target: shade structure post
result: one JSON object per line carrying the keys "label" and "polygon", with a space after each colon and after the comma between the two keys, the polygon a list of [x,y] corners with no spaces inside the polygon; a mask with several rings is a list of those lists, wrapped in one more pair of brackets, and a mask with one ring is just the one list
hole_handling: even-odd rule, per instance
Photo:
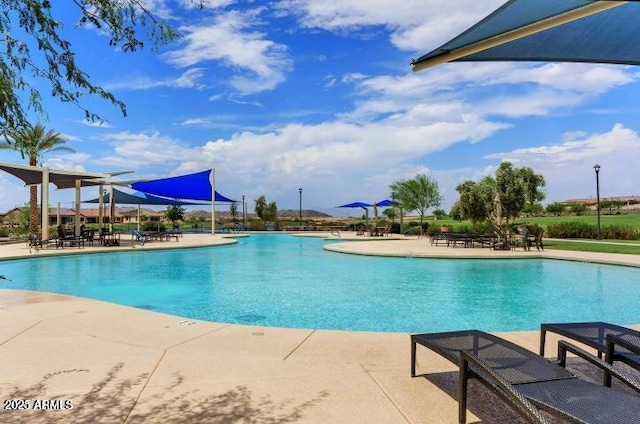
{"label": "shade structure post", "polygon": [[102,184],[101,184],[97,187],[99,187],[98,200],[98,221],[100,228],[104,228],[104,196],[103,191],[104,189]]}
{"label": "shade structure post", "polygon": [[211,206],[212,210],[212,235],[215,235],[215,226],[216,228],[215,219],[215,168],[212,168],[211,173],[211,180],[212,194],[211,192],[212,202]]}
{"label": "shade structure post", "polygon": [[75,227],[74,234],[77,236],[81,235],[80,230],[81,223],[80,222],[81,217],[80,216],[80,196],[81,184],[81,180],[75,180],[75,216],[74,229]]}
{"label": "shade structure post", "polygon": [[115,207],[114,190],[112,185],[110,185],[110,200],[109,204],[110,208],[109,219],[109,230],[110,232],[114,232],[114,225]]}
{"label": "shade structure post", "polygon": [[49,210],[48,206],[49,198],[49,167],[43,167],[42,170],[41,195],[42,212],[41,215],[41,240],[48,240],[49,236],[49,231],[48,220]]}
{"label": "shade structure post", "polygon": [[243,231],[246,231],[246,210],[245,195],[242,195],[242,217],[243,227]]}

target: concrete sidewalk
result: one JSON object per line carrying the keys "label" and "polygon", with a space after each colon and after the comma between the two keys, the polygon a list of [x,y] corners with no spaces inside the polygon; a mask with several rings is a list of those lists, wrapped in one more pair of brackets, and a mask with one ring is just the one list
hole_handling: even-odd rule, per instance
{"label": "concrete sidewalk", "polygon": [[[386,333],[367,333],[269,328],[203,322],[80,298],[23,291],[0,290],[0,359],[5,366],[0,385],[1,399],[29,401],[23,410],[1,410],[0,422],[7,423],[255,423],[456,423],[457,411],[455,396],[456,367],[426,349],[418,351],[419,371],[427,376],[410,378],[410,346],[408,334]],[[488,392],[483,390],[471,396],[470,410],[481,422],[512,423],[520,421]],[[505,335],[534,350],[537,345],[537,332]],[[59,401],[46,408],[38,400]]]}

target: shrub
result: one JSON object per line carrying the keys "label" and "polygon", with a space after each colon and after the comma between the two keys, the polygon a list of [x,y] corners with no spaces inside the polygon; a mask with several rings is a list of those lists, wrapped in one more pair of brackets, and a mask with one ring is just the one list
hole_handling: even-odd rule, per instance
{"label": "shrub", "polygon": [[247,230],[252,231],[264,231],[265,229],[265,223],[262,219],[256,218],[252,218],[248,220],[247,225]]}
{"label": "shrub", "polygon": [[412,221],[408,223],[408,229],[415,227],[421,227],[423,233],[427,233],[430,225],[428,222],[423,222],[421,225],[420,222],[414,221]]}
{"label": "shrub", "polygon": [[[582,238],[597,239],[597,225],[587,223],[579,221],[568,221],[548,225],[546,233],[546,237],[557,238]],[[633,227],[622,225],[609,225],[601,227],[601,238],[606,239],[633,240],[640,239],[640,234]]]}
{"label": "shrub", "polygon": [[152,221],[148,221],[143,223],[141,227],[142,231],[151,232],[158,231],[162,232],[166,230],[165,225],[162,223]]}
{"label": "shrub", "polygon": [[391,224],[390,231],[391,233],[398,234],[400,233],[400,224],[397,222],[395,222]]}

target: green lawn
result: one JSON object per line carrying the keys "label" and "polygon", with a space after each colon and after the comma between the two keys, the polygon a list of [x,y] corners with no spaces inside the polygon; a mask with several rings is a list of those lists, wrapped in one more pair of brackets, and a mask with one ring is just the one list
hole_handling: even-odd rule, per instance
{"label": "green lawn", "polygon": [[612,253],[631,254],[640,254],[640,243],[635,243],[638,245],[631,245],[632,241],[626,242],[615,240],[610,241],[611,244],[604,242],[566,240],[544,240],[544,249],[557,250],[583,251],[590,252]]}
{"label": "green lawn", "polygon": [[[543,227],[552,224],[570,221],[574,221],[585,222],[593,225],[597,225],[597,216],[593,215],[585,215],[583,216],[559,216],[537,217],[531,217],[516,219],[514,223],[521,224],[537,224]],[[640,214],[629,214],[625,215],[601,215],[601,226],[612,225],[622,225],[636,228],[640,228]],[[470,225],[470,221],[459,221],[448,218],[436,220],[432,217],[429,217],[424,220],[430,224],[441,226],[445,225],[454,227],[462,225]]]}
{"label": "green lawn", "polygon": [[[539,217],[530,217],[516,220],[517,223],[535,223],[542,226],[550,224],[572,221],[576,221],[583,222],[594,225],[597,225],[597,216],[593,215],[589,215],[585,216],[561,216]],[[628,214],[626,215],[601,215],[601,226],[612,225],[619,225],[628,226],[636,228],[640,228],[640,214]]]}

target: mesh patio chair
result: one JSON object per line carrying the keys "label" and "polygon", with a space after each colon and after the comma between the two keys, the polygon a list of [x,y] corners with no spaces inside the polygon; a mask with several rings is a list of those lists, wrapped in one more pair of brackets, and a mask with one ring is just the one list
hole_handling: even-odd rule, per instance
{"label": "mesh patio chair", "polygon": [[[576,323],[546,323],[541,325],[540,340],[540,355],[544,355],[546,336],[547,332],[554,333],[586,345],[596,350],[600,359],[604,353],[606,363],[610,364],[619,361],[640,371],[640,332],[626,327],[604,322],[580,322]],[[605,371],[604,376],[604,385],[611,386],[611,376]]]}
{"label": "mesh patio chair", "polygon": [[[419,334],[412,335],[411,375],[416,376],[416,344],[427,347],[459,366],[458,394],[459,410],[459,423],[466,423],[468,379],[475,378],[495,392],[529,421],[535,423],[548,423],[541,410],[574,423],[625,423],[636,422],[640,416],[640,395],[603,386],[583,380],[561,366],[502,338],[477,330]],[[605,369],[640,393],[640,384],[596,357],[563,341],[560,347],[588,358],[593,363]]]}

